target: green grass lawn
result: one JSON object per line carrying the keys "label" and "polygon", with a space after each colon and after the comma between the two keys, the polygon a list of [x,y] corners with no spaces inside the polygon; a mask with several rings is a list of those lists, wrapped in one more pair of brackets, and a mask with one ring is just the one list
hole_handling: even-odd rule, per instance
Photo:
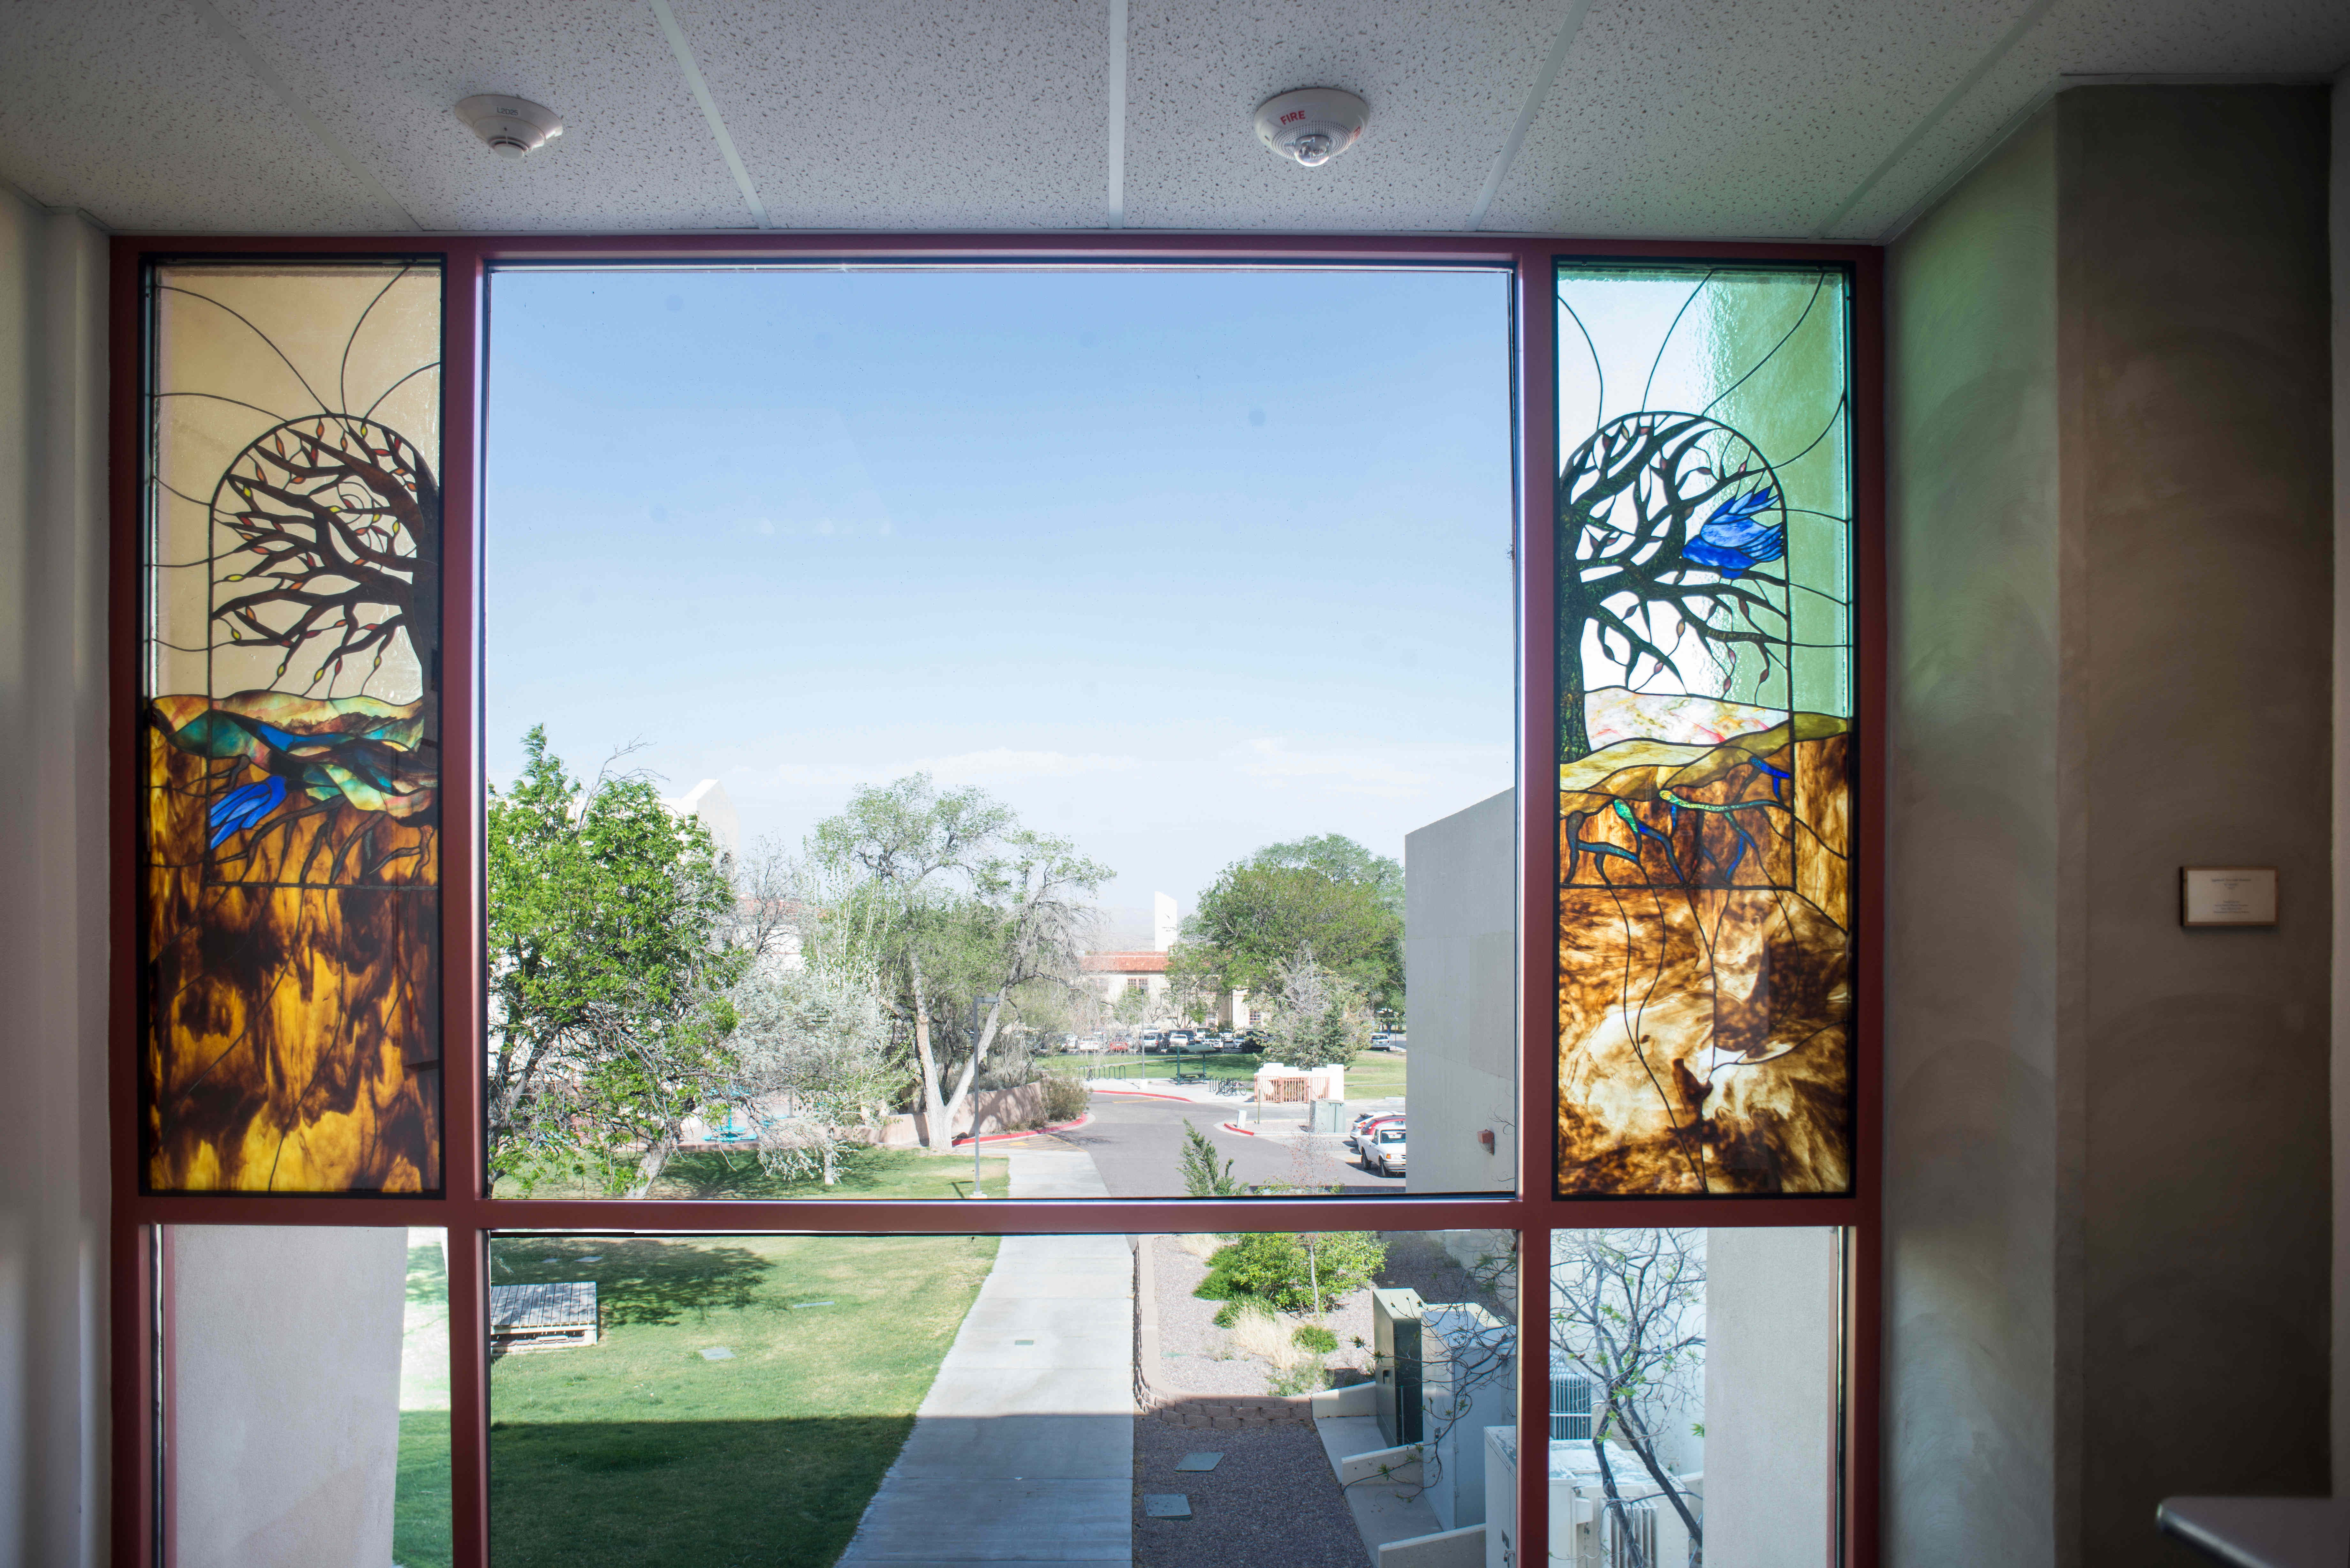
{"label": "green grass lawn", "polygon": [[400,1568],[448,1568],[452,1562],[451,1517],[450,1417],[447,1410],[401,1410],[396,1482],[392,1561]]}
{"label": "green grass lawn", "polygon": [[407,1265],[392,1561],[401,1568],[449,1568],[452,1560],[445,1252],[437,1231],[412,1232]]}
{"label": "green grass lawn", "polygon": [[[968,1147],[961,1153],[937,1157],[916,1149],[856,1147],[844,1150],[837,1166],[838,1181],[829,1189],[815,1179],[787,1180],[769,1174],[751,1151],[690,1152],[673,1156],[650,1193],[652,1199],[953,1199],[969,1197],[972,1171]],[[605,1196],[598,1190],[541,1183],[528,1196],[545,1199]],[[993,1194],[1001,1197],[1003,1189],[1005,1165],[1001,1158],[983,1158],[983,1179]],[[499,1179],[494,1196],[517,1199],[525,1195],[511,1179]]]}
{"label": "green grass lawn", "polygon": [[[593,1347],[501,1355],[492,1366],[492,1547],[497,1568],[572,1568],[582,1562],[723,1568],[737,1564],[828,1565],[836,1560],[911,1428],[914,1414],[996,1253],[994,1238],[716,1237],[690,1239],[508,1237],[494,1244],[493,1283],[592,1279],[598,1282],[602,1337]],[[969,1165],[895,1150],[862,1161],[858,1196],[951,1198],[969,1184]],[[731,1359],[705,1360],[701,1351],[728,1348]],[[1003,1161],[987,1174],[1000,1193]]]}
{"label": "green grass lawn", "polygon": [[[1204,1066],[1211,1078],[1252,1080],[1264,1058],[1253,1054],[1222,1053],[1184,1058],[1169,1055],[1107,1054],[1099,1059],[1104,1066],[1123,1067],[1133,1075],[1171,1078],[1178,1062]],[[1347,1069],[1347,1097],[1350,1100],[1401,1096],[1405,1092],[1405,1056],[1386,1052],[1364,1052]],[[1072,1054],[1037,1059],[1048,1070],[1082,1072],[1096,1061],[1089,1054]]]}

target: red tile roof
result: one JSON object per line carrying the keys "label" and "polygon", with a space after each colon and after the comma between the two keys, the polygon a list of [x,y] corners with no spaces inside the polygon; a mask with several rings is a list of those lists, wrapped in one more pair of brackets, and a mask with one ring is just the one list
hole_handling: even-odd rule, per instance
{"label": "red tile roof", "polygon": [[1082,956],[1081,964],[1084,971],[1091,972],[1132,973],[1164,973],[1168,968],[1169,953],[1156,951],[1138,952],[1090,953]]}

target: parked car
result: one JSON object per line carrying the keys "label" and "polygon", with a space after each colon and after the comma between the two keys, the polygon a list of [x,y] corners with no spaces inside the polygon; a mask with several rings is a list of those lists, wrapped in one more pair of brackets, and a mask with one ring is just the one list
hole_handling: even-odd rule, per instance
{"label": "parked car", "polygon": [[1389,1123],[1400,1125],[1404,1118],[1404,1112],[1367,1112],[1356,1116],[1345,1139],[1347,1147],[1360,1148],[1365,1138],[1379,1126]]}
{"label": "parked car", "polygon": [[1360,1145],[1360,1162],[1363,1168],[1385,1176],[1403,1174],[1407,1165],[1405,1125],[1399,1121],[1379,1123],[1369,1130]]}
{"label": "parked car", "polygon": [[1381,1033],[1373,1034],[1370,1044],[1372,1048],[1383,1051],[1402,1051],[1407,1049],[1406,1034],[1399,1033]]}
{"label": "parked car", "polygon": [[1184,1031],[1171,1031],[1165,1037],[1166,1049],[1172,1054],[1187,1051],[1191,1048],[1194,1036],[1190,1032]]}

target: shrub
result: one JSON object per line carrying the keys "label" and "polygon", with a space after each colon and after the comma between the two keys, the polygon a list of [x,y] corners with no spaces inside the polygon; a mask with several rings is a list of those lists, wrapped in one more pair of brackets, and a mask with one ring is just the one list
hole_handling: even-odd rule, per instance
{"label": "shrub", "polygon": [[1338,1342],[1336,1334],[1326,1327],[1313,1323],[1297,1325],[1292,1335],[1293,1343],[1298,1346],[1321,1355],[1327,1355],[1336,1352]]}
{"label": "shrub", "polygon": [[1309,1363],[1305,1365],[1274,1368],[1268,1377],[1268,1392],[1278,1397],[1289,1397],[1317,1392],[1328,1386],[1328,1375],[1321,1366]]}
{"label": "shrub", "polygon": [[1084,1082],[1073,1076],[1052,1075],[1043,1080],[1043,1102],[1045,1116],[1048,1124],[1073,1121],[1086,1113],[1090,1105],[1090,1091]]}
{"label": "shrub", "polygon": [[1185,1145],[1180,1166],[1188,1195],[1195,1198],[1240,1196],[1243,1186],[1231,1176],[1232,1161],[1226,1160],[1219,1167],[1214,1147],[1194,1124],[1185,1122]]}
{"label": "shrub", "polygon": [[1308,1235],[1276,1232],[1244,1235],[1214,1255],[1208,1274],[1193,1293],[1203,1299],[1233,1300],[1251,1297],[1280,1311],[1320,1313],[1323,1303],[1363,1288],[1384,1262],[1384,1246],[1369,1232],[1336,1232]]}

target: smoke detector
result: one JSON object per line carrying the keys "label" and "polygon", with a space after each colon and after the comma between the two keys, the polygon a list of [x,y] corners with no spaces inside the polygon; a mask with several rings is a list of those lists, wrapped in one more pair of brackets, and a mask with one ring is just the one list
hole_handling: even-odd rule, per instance
{"label": "smoke detector", "polygon": [[1320,166],[1349,149],[1360,138],[1367,124],[1368,108],[1364,99],[1350,92],[1331,88],[1307,88],[1283,92],[1265,100],[1255,111],[1255,132],[1269,151],[1309,168]]}
{"label": "smoke detector", "polygon": [[563,121],[559,115],[541,105],[515,98],[488,94],[467,97],[455,107],[456,115],[497,155],[516,160],[539,149],[562,132]]}

